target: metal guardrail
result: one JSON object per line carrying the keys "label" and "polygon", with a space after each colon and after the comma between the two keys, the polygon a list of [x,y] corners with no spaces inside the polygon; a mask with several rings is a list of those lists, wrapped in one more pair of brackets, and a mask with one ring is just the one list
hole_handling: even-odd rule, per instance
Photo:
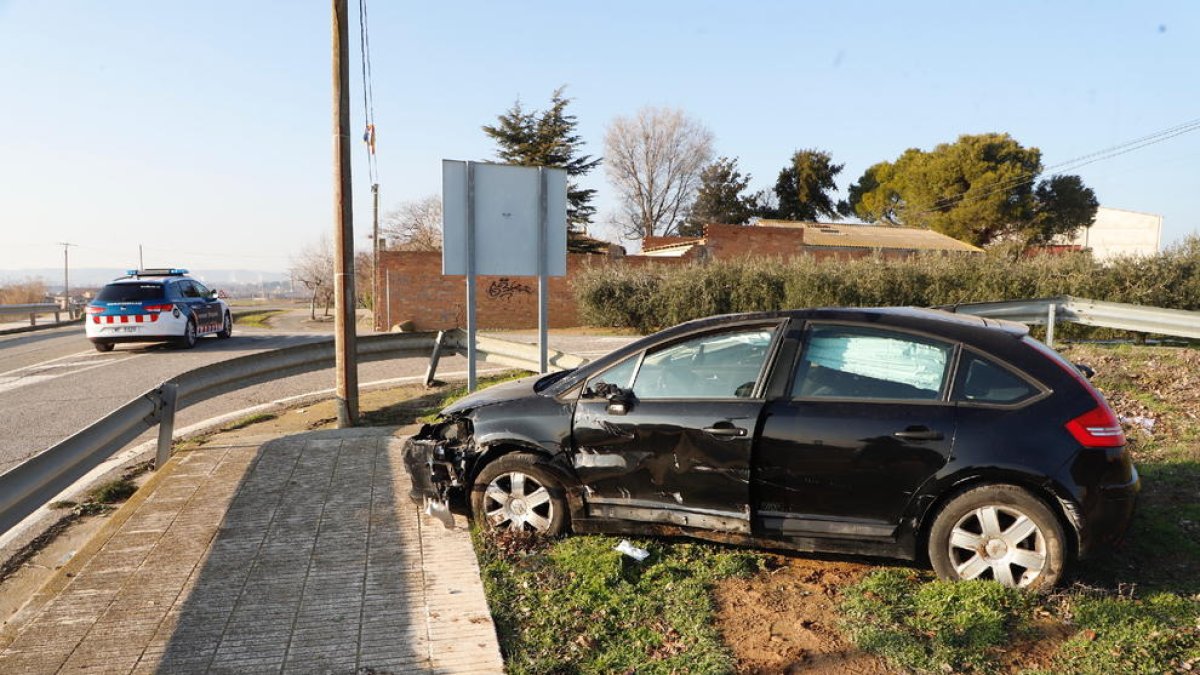
{"label": "metal guardrail", "polygon": [[[182,408],[239,388],[333,366],[335,345],[331,340],[248,355],[191,370],[168,380],[68,438],[0,475],[0,533],[7,531],[144,432],[159,425],[156,467],[162,467],[170,457],[175,413]],[[457,330],[438,333],[385,334],[357,338],[357,352],[361,362],[431,354],[426,380],[431,382],[442,352],[465,354],[466,332]],[[483,360],[537,372],[539,365],[538,346],[483,337],[477,339],[477,356]],[[571,368],[586,363],[587,359],[551,350],[551,362],[556,369]]]}
{"label": "metal guardrail", "polygon": [[1047,343],[1052,344],[1055,323],[1060,320],[1084,325],[1160,335],[1200,339],[1200,312],[1168,309],[1123,303],[1106,302],[1068,296],[1058,296],[1044,299],[1026,299],[1003,302],[966,304],[940,307],[948,311],[1047,326]]}
{"label": "metal guardrail", "polygon": [[33,303],[29,304],[0,305],[0,316],[25,315],[29,317],[30,325],[36,325],[36,315],[54,313],[56,323],[60,321],[60,314],[65,311],[57,303]]}

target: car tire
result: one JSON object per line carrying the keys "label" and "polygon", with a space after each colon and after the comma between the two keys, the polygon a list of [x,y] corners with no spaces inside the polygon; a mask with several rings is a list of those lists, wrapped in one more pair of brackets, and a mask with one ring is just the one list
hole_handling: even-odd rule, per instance
{"label": "car tire", "polygon": [[96,351],[103,353],[111,352],[114,348],[114,343],[108,342],[97,341],[92,343]]}
{"label": "car tire", "polygon": [[196,323],[193,318],[188,318],[183,336],[176,343],[179,348],[188,349],[195,347],[198,339]]}
{"label": "car tire", "polygon": [[216,333],[216,337],[220,339],[227,339],[232,336],[233,324],[230,313],[226,312],[224,315],[222,329]]}
{"label": "car tire", "polygon": [[563,483],[542,457],[526,453],[512,453],[503,456],[485,466],[474,480],[471,492],[471,509],[476,524],[484,530],[504,530],[556,535],[565,531],[568,523],[567,503]]}
{"label": "car tire", "polygon": [[971,489],[953,498],[940,510],[931,527],[928,539],[928,554],[933,568],[941,579],[993,579],[1005,585],[1035,591],[1049,591],[1061,580],[1067,559],[1066,539],[1061,522],[1046,504],[1028,491],[1015,485],[991,484]]}

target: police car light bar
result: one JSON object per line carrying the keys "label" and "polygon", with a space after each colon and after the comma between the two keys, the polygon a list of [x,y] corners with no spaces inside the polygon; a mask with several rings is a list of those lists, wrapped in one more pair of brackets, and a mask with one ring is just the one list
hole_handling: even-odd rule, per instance
{"label": "police car light bar", "polygon": [[133,269],[126,270],[126,274],[133,277],[140,276],[175,276],[187,274],[189,270],[177,268],[149,268],[141,270]]}

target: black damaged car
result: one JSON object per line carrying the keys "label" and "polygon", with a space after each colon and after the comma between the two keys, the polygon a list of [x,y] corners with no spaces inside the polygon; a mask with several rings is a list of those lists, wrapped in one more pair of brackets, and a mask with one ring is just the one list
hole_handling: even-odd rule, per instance
{"label": "black damaged car", "polygon": [[480,526],[556,534],[564,531],[675,535],[804,551],[863,554],[929,561],[941,578],[990,578],[1010,586],[1045,589],[1058,583],[1071,561],[1117,541],[1128,525],[1140,483],[1114,411],[1075,366],[1032,337],[1023,325],[932,310],[890,309],[820,309],[713,317],[679,325],[631,344],[579,369],[498,385],[458,401],[408,441],[404,454],[415,500],[437,506],[463,496]]}

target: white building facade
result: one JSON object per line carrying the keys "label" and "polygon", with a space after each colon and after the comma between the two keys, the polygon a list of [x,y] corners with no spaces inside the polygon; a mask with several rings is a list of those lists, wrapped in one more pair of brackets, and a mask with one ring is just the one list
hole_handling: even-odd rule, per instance
{"label": "white building facade", "polygon": [[1088,228],[1082,228],[1073,239],[1066,243],[1091,249],[1095,258],[1100,260],[1129,255],[1153,255],[1159,251],[1163,217],[1159,215],[1105,207],[1098,208],[1093,225]]}

